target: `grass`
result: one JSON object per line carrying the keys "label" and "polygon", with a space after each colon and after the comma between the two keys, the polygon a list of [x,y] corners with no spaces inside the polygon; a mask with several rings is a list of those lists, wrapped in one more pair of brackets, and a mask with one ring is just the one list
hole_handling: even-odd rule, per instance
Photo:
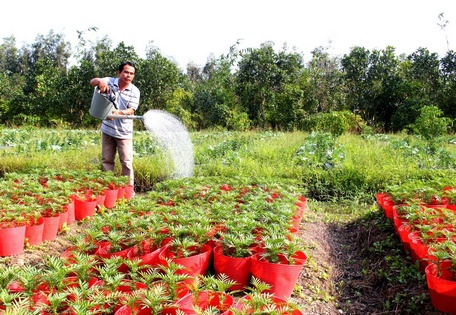
{"label": "grass", "polygon": [[[332,202],[346,199],[362,203],[372,202],[375,193],[386,189],[390,185],[396,185],[417,179],[449,181],[453,176],[456,163],[454,146],[451,144],[452,136],[441,141],[442,145],[437,152],[431,152],[430,144],[421,139],[405,135],[375,135],[371,136],[345,135],[336,138],[324,133],[308,134],[300,132],[283,133],[279,132],[212,132],[206,131],[191,133],[195,163],[194,176],[215,176],[231,178],[236,177],[250,177],[267,179],[271,181],[293,182],[305,190],[309,197],[318,201]],[[3,129],[0,138],[0,156],[2,160],[0,176],[7,172],[25,172],[33,168],[78,169],[100,169],[100,134],[96,131],[71,130],[21,129],[17,130]],[[157,183],[171,177],[172,172],[165,156],[146,131],[136,131],[134,142],[136,155],[134,162],[138,190],[149,190]],[[115,171],[120,172],[119,164]]]}

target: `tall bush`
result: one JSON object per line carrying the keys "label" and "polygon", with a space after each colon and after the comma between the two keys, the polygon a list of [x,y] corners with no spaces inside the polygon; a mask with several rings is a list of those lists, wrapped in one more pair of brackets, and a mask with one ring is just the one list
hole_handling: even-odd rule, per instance
{"label": "tall bush", "polygon": [[332,112],[324,113],[320,113],[312,115],[303,121],[301,126],[304,131],[310,131],[326,132],[330,133],[335,136],[339,136],[348,132],[349,131],[360,131],[364,124],[361,119],[361,118],[348,111],[334,111]]}
{"label": "tall bush", "polygon": [[451,124],[451,120],[446,117],[442,117],[444,112],[435,106],[423,106],[420,111],[420,115],[410,127],[413,132],[422,136],[428,140],[447,134]]}

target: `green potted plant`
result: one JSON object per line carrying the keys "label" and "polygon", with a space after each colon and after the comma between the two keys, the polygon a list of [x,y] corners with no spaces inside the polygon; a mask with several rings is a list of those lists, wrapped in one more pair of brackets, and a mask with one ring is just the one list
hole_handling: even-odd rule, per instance
{"label": "green potted plant", "polygon": [[204,275],[197,278],[198,281],[195,281],[194,286],[190,287],[191,293],[178,300],[176,303],[180,308],[190,310],[197,314],[207,314],[204,312],[212,313],[217,312],[217,314],[223,314],[233,307],[235,301],[233,296],[225,291],[237,283],[224,276],[215,277],[213,276],[204,276]]}
{"label": "green potted plant", "polygon": [[182,272],[185,268],[185,267],[172,261],[168,261],[166,265],[159,268],[153,268],[145,270],[140,272],[140,278],[142,282],[146,284],[147,287],[152,287],[158,284],[163,285],[166,290],[166,294],[170,297],[170,301],[174,302],[188,294],[189,290],[189,287],[193,286],[195,281],[195,277],[194,277]]}
{"label": "green potted plant", "polygon": [[19,254],[24,251],[24,245],[26,229],[26,219],[24,213],[24,206],[12,203],[4,204],[0,204],[0,256],[7,256]]}
{"label": "green potted plant", "polygon": [[193,237],[173,238],[162,250],[159,255],[159,260],[162,265],[166,266],[169,260],[170,260],[185,267],[185,270],[178,271],[182,273],[187,273],[190,275],[197,275],[206,274],[211,259],[212,249],[210,246],[195,241]]}
{"label": "green potted plant", "polygon": [[437,243],[432,245],[431,253],[435,257],[435,261],[427,266],[425,270],[426,279],[429,290],[432,305],[441,312],[451,314],[456,313],[456,304],[452,302],[456,299],[456,283],[455,279],[456,263],[456,244],[451,241],[444,241],[446,242]]}
{"label": "green potted plant", "polygon": [[292,235],[276,234],[270,234],[263,238],[264,244],[261,249],[257,254],[253,255],[251,259],[251,270],[252,276],[273,286],[269,292],[274,294],[282,298],[289,298],[293,291],[294,286],[307,259],[307,257],[301,246]]}
{"label": "green potted plant", "polygon": [[255,242],[254,235],[249,233],[247,234],[242,230],[229,229],[229,231],[221,234],[213,250],[213,262],[215,275],[225,275],[235,282],[230,288],[229,290],[241,290],[249,284],[251,273],[250,269],[251,265],[252,248],[255,246]]}

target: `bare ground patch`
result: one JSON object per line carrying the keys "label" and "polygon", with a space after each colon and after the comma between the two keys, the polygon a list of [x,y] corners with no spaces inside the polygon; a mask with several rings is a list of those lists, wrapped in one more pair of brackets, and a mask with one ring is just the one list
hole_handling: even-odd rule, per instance
{"label": "bare ground patch", "polygon": [[[431,315],[444,314],[432,308],[424,275],[415,272],[408,253],[403,252],[398,236],[394,235],[394,230],[387,220],[383,218],[381,213],[345,224],[332,223],[328,224],[323,223],[321,216],[308,210],[306,220],[301,224],[300,235],[308,247],[309,260],[304,269],[298,284],[302,288],[300,296],[295,296],[300,302],[304,314],[427,314]],[[396,264],[405,264],[407,268],[402,268]],[[409,274],[402,275],[408,270],[412,270]],[[418,274],[418,278],[412,275]]]}

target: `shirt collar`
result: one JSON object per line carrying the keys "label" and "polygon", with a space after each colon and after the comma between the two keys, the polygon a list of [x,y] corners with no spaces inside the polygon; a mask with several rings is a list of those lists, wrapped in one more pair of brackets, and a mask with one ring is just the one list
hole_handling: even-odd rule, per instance
{"label": "shirt collar", "polygon": [[[119,86],[118,81],[119,83],[119,78],[116,78],[114,84],[117,88],[119,91]],[[130,90],[131,83],[124,89],[125,90]]]}

